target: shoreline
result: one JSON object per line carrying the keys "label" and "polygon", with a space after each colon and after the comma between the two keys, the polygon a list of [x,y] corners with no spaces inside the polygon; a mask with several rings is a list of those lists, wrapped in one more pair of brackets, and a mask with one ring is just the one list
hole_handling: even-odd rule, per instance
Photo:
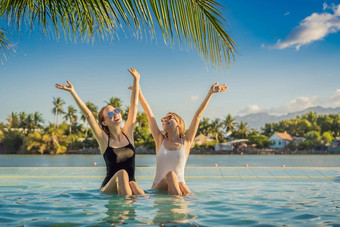
{"label": "shoreline", "polygon": [[[267,149],[252,149],[250,150],[238,150],[228,151],[224,150],[220,151],[210,150],[191,150],[190,155],[335,155],[340,154],[340,152],[331,152],[323,150],[289,150]],[[57,154],[54,152],[49,152],[41,155],[85,155],[83,154],[90,155],[100,155],[100,152],[98,148],[87,148],[85,149],[73,150],[67,151],[64,153]],[[147,149],[142,149],[136,148],[136,154],[140,155],[147,154],[156,154],[155,150]],[[13,155],[38,155],[36,154],[26,154],[14,153],[16,154],[10,153],[0,152],[0,154]]]}

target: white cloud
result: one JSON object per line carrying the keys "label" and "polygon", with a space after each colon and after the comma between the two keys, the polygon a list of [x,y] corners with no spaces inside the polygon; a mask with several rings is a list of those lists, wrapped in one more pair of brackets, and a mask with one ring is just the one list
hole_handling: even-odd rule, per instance
{"label": "white cloud", "polygon": [[340,89],[337,89],[335,92],[330,98],[331,103],[337,106],[339,106],[340,104]]}
{"label": "white cloud", "polygon": [[198,99],[200,97],[198,96],[190,96],[189,99],[189,101],[194,101]]}
{"label": "white cloud", "polygon": [[259,110],[261,110],[259,106],[252,104],[249,105],[243,109],[239,111],[239,113],[238,114],[242,116],[243,115],[251,114],[253,113],[257,113],[261,111]]}
{"label": "white cloud", "polygon": [[325,1],[323,4],[323,10],[326,10],[328,7],[327,3]]}
{"label": "white cloud", "polygon": [[289,12],[287,12],[283,15],[287,16],[291,13]]}
{"label": "white cloud", "polygon": [[316,96],[312,96],[314,97],[298,97],[292,100],[286,104],[282,106],[275,108],[271,108],[268,112],[272,114],[276,114],[280,115],[289,113],[294,112],[300,111],[310,107],[316,107],[319,102],[319,98]]}
{"label": "white cloud", "polygon": [[313,13],[309,16],[302,20],[299,25],[292,30],[284,40],[279,39],[276,45],[269,47],[271,49],[284,49],[290,47],[295,47],[297,51],[302,45],[306,45],[315,41],[320,40],[327,36],[329,34],[338,32],[340,29],[340,5],[333,5],[329,6],[324,2],[323,6],[323,10],[330,9],[334,12],[332,13],[324,12],[319,14],[317,13]]}
{"label": "white cloud", "polygon": [[306,97],[298,97],[281,106],[267,109],[261,109],[256,105],[249,105],[238,112],[239,115],[242,116],[253,113],[264,112],[275,115],[282,115],[295,112],[301,111],[308,108],[317,106],[330,107],[340,106],[340,89],[337,89],[331,97],[325,98],[321,100],[318,96]]}

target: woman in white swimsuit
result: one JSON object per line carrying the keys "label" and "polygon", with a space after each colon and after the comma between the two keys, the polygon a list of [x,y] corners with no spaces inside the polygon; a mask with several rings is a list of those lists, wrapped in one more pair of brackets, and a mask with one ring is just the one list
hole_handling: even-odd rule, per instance
{"label": "woman in white swimsuit", "polygon": [[162,125],[165,135],[161,131],[158,127],[154,116],[149,105],[139,89],[139,98],[140,102],[147,116],[150,127],[156,146],[156,175],[153,184],[152,189],[168,191],[170,195],[186,195],[191,193],[185,182],[184,177],[184,170],[186,162],[190,152],[190,148],[194,140],[199,124],[200,119],[210,100],[213,94],[226,91],[228,87],[224,84],[219,86],[216,82],[209,90],[207,95],[193,117],[191,124],[186,134],[185,133],[185,124],[182,118],[176,114],[171,112],[161,119]]}

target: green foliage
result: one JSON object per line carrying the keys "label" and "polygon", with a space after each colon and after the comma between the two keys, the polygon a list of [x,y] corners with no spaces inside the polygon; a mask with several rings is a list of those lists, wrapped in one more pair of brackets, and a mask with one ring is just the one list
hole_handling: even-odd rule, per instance
{"label": "green foliage", "polygon": [[326,133],[325,131],[322,135],[322,139],[323,143],[328,144],[334,140],[334,137],[332,136],[332,132],[328,131]]}
{"label": "green foliage", "polygon": [[267,136],[256,133],[253,133],[246,138],[250,141],[248,141],[248,144],[255,144],[258,149],[268,148],[270,144],[270,143]]}
{"label": "green foliage", "polygon": [[4,138],[5,138],[5,136],[2,130],[0,130],[0,143],[2,143]]}
{"label": "green foliage", "polygon": [[296,150],[298,147],[298,145],[296,141],[293,140],[289,142],[288,147],[290,150]]}
{"label": "green foliage", "polygon": [[195,150],[214,150],[215,144],[216,144],[215,141],[211,141],[207,142],[201,145],[195,144],[192,149]]}
{"label": "green foliage", "polygon": [[245,139],[250,133],[249,129],[247,128],[248,126],[247,127],[247,122],[242,122],[242,121],[238,123],[237,131],[236,129],[232,135],[236,138],[241,139]]}
{"label": "green foliage", "polygon": [[[183,0],[179,1],[175,0],[167,1],[158,0],[154,1],[136,0],[137,1],[125,0],[113,0],[109,1],[97,0],[76,0],[72,1],[62,0],[39,1],[41,0],[21,1],[9,1],[1,1],[0,6],[0,18],[16,25],[19,32],[26,23],[31,32],[36,28],[43,31],[45,35],[50,31],[59,41],[61,32],[66,39],[76,40],[79,36],[83,41],[94,40],[96,36],[103,39],[117,37],[117,30],[127,28],[136,38],[142,38],[144,34],[150,34],[151,40],[155,38],[156,24],[157,24],[163,36],[164,42],[170,46],[174,45],[176,39],[180,45],[184,43],[190,48],[194,48],[206,61],[222,68],[224,62],[229,64],[231,58],[234,58],[234,53],[236,45],[226,31],[226,19],[222,12],[225,8],[216,1]],[[0,27],[0,48],[4,56],[10,45],[3,28]]]}
{"label": "green foliage", "polygon": [[22,151],[21,146],[22,148],[24,136],[22,132],[20,132],[17,130],[8,130],[8,131],[4,133],[4,137],[3,141],[5,152],[9,154],[14,154]]}
{"label": "green foliage", "polygon": [[137,122],[134,131],[134,136],[135,146],[138,147],[142,147],[150,149],[154,149],[156,147],[155,146],[154,140],[150,132],[146,114],[144,112],[142,113],[138,113],[137,116]]}
{"label": "green foliage", "polygon": [[[8,124],[0,123],[0,141],[2,152],[7,153],[64,153],[68,150],[76,150],[86,148],[94,148],[98,147],[97,141],[93,138],[93,134],[91,129],[86,130],[83,125],[70,121],[71,118],[77,119],[75,111],[71,107],[64,119],[70,123],[63,122],[56,128],[54,123],[44,127],[42,125],[42,116],[38,112],[34,113],[27,113],[23,112],[17,113],[12,112],[7,118]],[[270,144],[268,138],[272,135],[274,131],[281,132],[286,131],[293,136],[301,135],[306,139],[298,145],[294,140],[289,143],[288,148],[292,150],[299,149],[312,149],[324,144],[328,144],[333,141],[335,137],[339,135],[340,129],[340,115],[333,114],[327,115],[317,115],[310,113],[299,117],[274,123],[266,123],[260,133],[255,129],[248,130],[246,122],[233,123],[233,119],[230,114],[222,121],[218,118],[211,120],[208,118],[204,118],[199,122],[198,132],[214,140],[201,145],[194,145],[194,149],[205,150],[213,149],[216,143],[220,143],[225,141],[223,131],[232,132],[233,139],[249,139],[248,144],[255,144],[258,149],[267,148]],[[154,140],[150,132],[146,114],[138,112],[134,133],[134,138],[135,146],[150,149],[155,149],[155,145]],[[231,122],[237,126],[236,128],[226,127],[227,122]],[[128,114],[128,108],[126,108],[126,114]],[[308,119],[314,121],[311,124]]]}

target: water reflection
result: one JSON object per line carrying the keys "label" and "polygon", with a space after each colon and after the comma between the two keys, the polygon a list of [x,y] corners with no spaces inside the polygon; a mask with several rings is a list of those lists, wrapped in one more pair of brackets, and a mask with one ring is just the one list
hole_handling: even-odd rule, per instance
{"label": "water reflection", "polygon": [[166,194],[151,194],[146,197],[127,197],[115,195],[107,198],[105,217],[99,221],[109,224],[144,224],[148,225],[152,224],[161,225],[169,223],[175,224],[175,226],[190,225],[191,220],[196,218],[197,216],[190,214],[191,209],[189,208],[193,202],[186,198],[174,196],[170,196]]}
{"label": "water reflection", "polygon": [[154,199],[154,208],[156,211],[156,215],[153,220],[154,225],[155,224],[178,223],[186,223],[190,220],[196,218],[197,216],[189,214],[191,210],[189,207],[190,204],[194,202],[188,201],[187,198],[178,196],[173,196],[156,194],[155,198]]}
{"label": "water reflection", "polygon": [[128,197],[124,196],[114,195],[108,199],[108,203],[104,206],[108,209],[106,213],[107,217],[103,218],[102,221],[111,223],[120,224],[129,223],[134,222],[134,221],[136,217],[136,208],[133,204],[133,202],[137,199],[134,197]]}

